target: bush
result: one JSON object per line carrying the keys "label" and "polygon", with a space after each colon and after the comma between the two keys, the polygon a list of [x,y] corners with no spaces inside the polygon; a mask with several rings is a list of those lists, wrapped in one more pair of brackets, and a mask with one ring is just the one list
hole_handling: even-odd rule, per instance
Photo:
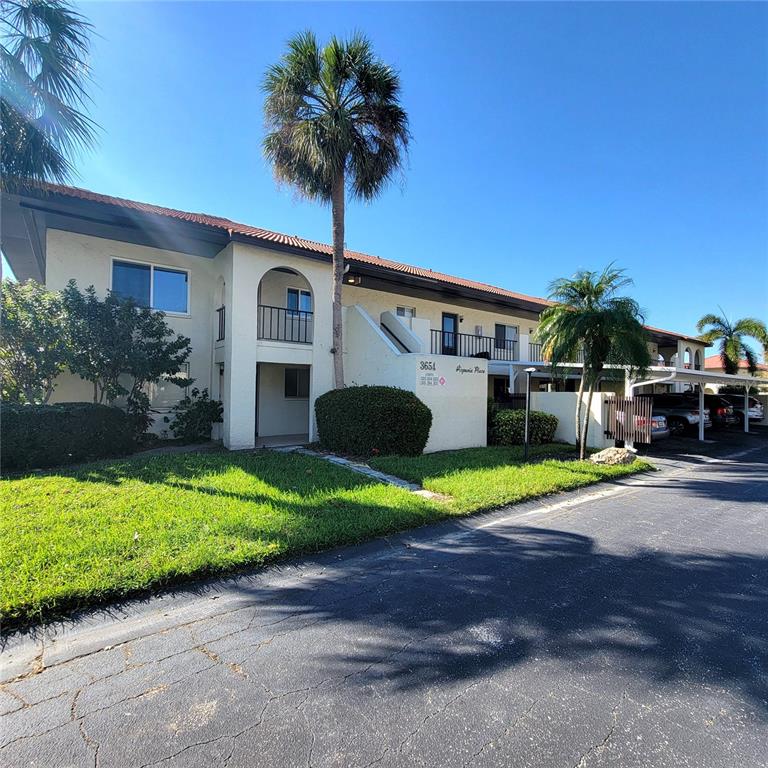
{"label": "bush", "polygon": [[407,455],[418,455],[422,453],[426,444],[432,422],[432,414],[429,408],[412,392],[393,387],[381,386],[358,386],[327,392],[317,399],[315,406],[320,445],[325,449],[360,456],[396,454]]}
{"label": "bush", "polygon": [[89,403],[62,403],[54,405],[17,405],[3,404],[0,410],[1,427],[0,454],[3,469],[42,468],[128,454],[134,447],[128,416],[119,408]]}
{"label": "bush", "polygon": [[[489,410],[489,442],[500,445],[520,445],[524,443],[525,410]],[[558,419],[554,415],[538,411],[531,411],[529,423],[529,443],[533,445],[552,442],[558,425]]]}
{"label": "bush", "polygon": [[211,439],[212,424],[222,422],[223,406],[220,401],[210,399],[207,389],[200,390],[193,388],[190,396],[185,396],[173,409],[174,416],[170,423],[170,428],[174,436],[186,442],[203,442]]}

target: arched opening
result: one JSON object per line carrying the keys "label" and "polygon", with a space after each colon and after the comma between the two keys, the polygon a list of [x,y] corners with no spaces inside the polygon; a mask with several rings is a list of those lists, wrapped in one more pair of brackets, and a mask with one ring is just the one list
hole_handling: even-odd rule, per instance
{"label": "arched opening", "polygon": [[258,338],[262,340],[306,344],[311,344],[313,339],[314,297],[310,283],[301,273],[289,267],[277,267],[266,272],[259,283],[258,292]]}
{"label": "arched opening", "polygon": [[693,368],[692,350],[688,347],[686,347],[684,353],[684,368],[689,369]]}
{"label": "arched opening", "polygon": [[701,370],[701,354],[700,350],[696,350],[694,357],[694,369],[697,370]]}

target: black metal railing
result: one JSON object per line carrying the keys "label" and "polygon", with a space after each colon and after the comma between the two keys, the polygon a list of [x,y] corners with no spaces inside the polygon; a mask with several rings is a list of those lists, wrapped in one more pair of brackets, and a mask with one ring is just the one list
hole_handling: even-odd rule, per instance
{"label": "black metal railing", "polygon": [[225,340],[226,318],[226,313],[225,306],[221,306],[216,310],[217,316],[217,322],[218,330],[216,342]]}
{"label": "black metal railing", "polygon": [[517,341],[509,340],[503,340],[491,337],[442,331],[432,329],[431,334],[431,354],[438,354],[471,357],[480,357],[493,360],[513,361],[517,359]]}
{"label": "black metal railing", "polygon": [[282,341],[297,343],[312,343],[313,337],[313,313],[311,312],[264,305],[258,305],[258,338],[263,340]]}

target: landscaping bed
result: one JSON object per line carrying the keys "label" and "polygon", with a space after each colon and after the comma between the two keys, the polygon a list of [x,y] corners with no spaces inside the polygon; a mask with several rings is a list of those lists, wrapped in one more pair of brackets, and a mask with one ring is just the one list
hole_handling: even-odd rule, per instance
{"label": "landscaping bed", "polygon": [[[520,448],[483,448],[413,457],[378,458],[370,461],[376,468],[421,484],[431,491],[452,497],[445,502],[426,499],[402,489],[386,485],[311,456],[263,451],[247,453],[199,453],[132,457],[0,481],[0,608],[6,627],[46,621],[76,609],[198,577],[260,565],[279,557],[330,548],[556,491],[578,487],[649,467],[640,461],[630,466],[602,467],[587,463],[544,458],[522,467]],[[563,452],[563,445],[534,447],[530,455],[540,457]]]}

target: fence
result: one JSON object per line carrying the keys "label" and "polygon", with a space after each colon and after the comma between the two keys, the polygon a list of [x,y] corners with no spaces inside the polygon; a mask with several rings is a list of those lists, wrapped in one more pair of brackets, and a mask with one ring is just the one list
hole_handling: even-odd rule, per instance
{"label": "fence", "polygon": [[605,409],[604,419],[605,429],[605,436],[610,439],[636,443],[651,443],[652,398],[647,397],[631,398],[615,396],[605,399],[604,403]]}

